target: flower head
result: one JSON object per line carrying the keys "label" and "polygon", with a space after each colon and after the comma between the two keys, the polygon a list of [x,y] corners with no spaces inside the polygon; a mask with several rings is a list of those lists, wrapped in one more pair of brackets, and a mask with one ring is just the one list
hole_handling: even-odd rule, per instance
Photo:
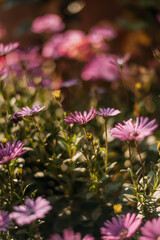
{"label": "flower head", "polygon": [[19,43],[17,42],[13,42],[15,43],[10,43],[6,45],[5,45],[2,43],[0,43],[0,56],[1,56],[5,55],[11,52],[16,49],[19,45]]}
{"label": "flower head", "polygon": [[90,57],[91,53],[91,44],[89,40],[83,31],[77,30],[69,30],[64,33],[58,34],[53,36],[48,42],[44,44],[42,52],[42,55],[47,58],[50,57],[53,59],[57,59],[61,57],[74,58],[80,60],[86,60]]}
{"label": "flower head", "polygon": [[117,57],[113,55],[97,54],[95,56],[90,59],[91,60],[87,62],[82,71],[81,75],[82,79],[86,81],[91,80],[98,80],[100,79],[109,82],[113,82],[120,78],[120,72],[119,68],[117,64]]}
{"label": "flower head", "polygon": [[10,160],[15,159],[15,158],[20,156],[24,154],[24,153],[28,151],[29,150],[24,150],[22,149],[24,145],[20,140],[18,142],[14,141],[12,145],[9,141],[6,144],[5,149],[2,143],[0,143],[0,164],[6,164],[10,162]]}
{"label": "flower head", "polygon": [[104,40],[105,39],[110,40],[114,39],[117,35],[115,31],[112,27],[108,26],[95,26],[92,28],[91,29],[88,35],[88,36],[90,40],[93,44],[96,44]]}
{"label": "flower head", "polygon": [[17,225],[22,226],[30,223],[38,219],[42,219],[46,217],[45,216],[52,208],[49,201],[41,197],[39,197],[35,199],[36,200],[27,198],[24,201],[25,205],[22,205],[13,207],[14,209],[14,210],[10,215],[11,219],[14,219],[17,224]]}
{"label": "flower head", "polygon": [[1,212],[0,210],[0,230],[3,231],[7,231],[7,227],[10,227],[8,226],[12,223],[11,222],[9,215],[7,211],[2,210]]}
{"label": "flower head", "polygon": [[32,26],[31,28],[32,32],[37,33],[48,32],[53,33],[58,32],[64,29],[65,26],[62,20],[58,15],[54,14],[46,14],[46,15],[39,17],[38,17],[33,21]]}
{"label": "flower head", "polygon": [[64,120],[66,122],[70,124],[74,124],[77,123],[81,125],[84,125],[95,117],[96,113],[96,110],[91,107],[91,109],[90,109],[88,114],[85,110],[82,116],[82,113],[80,112],[75,111],[75,115],[72,113],[70,113],[70,116],[66,116]]}
{"label": "flower head", "polygon": [[140,218],[136,218],[136,214],[134,212],[132,215],[129,213],[125,214],[127,215],[118,216],[118,219],[114,218],[113,216],[112,221],[112,222],[108,220],[103,224],[106,226],[101,228],[102,239],[113,240],[117,240],[129,238],[136,232],[140,225],[141,225],[142,221]]}
{"label": "flower head", "polygon": [[153,240],[151,239],[159,240],[160,238],[160,218],[156,219],[155,218],[151,221],[147,221],[144,226],[140,228],[142,235],[139,239],[140,240]]}
{"label": "flower head", "polygon": [[45,106],[41,106],[38,105],[34,106],[33,105],[32,109],[27,106],[28,107],[23,107],[22,110],[19,111],[13,114],[10,119],[14,122],[16,122],[16,120],[19,120],[17,119],[23,117],[28,116],[32,116],[39,112],[45,108]]}
{"label": "flower head", "polygon": [[131,118],[127,121],[123,121],[124,125],[123,125],[120,123],[118,123],[115,127],[110,130],[111,135],[114,137],[119,139],[123,141],[128,140],[136,140],[136,141],[144,138],[152,134],[152,133],[158,126],[155,119],[149,122],[148,121],[148,117],[142,118],[144,117],[137,117],[136,119],[136,123],[133,123]]}
{"label": "flower head", "polygon": [[79,240],[83,240],[81,239],[86,240],[94,240],[94,237],[89,235],[90,234],[85,235],[82,239],[81,233],[77,232],[78,233],[73,233],[75,232],[71,229],[67,229],[63,230],[63,237],[62,237],[58,234],[57,233],[53,234],[49,240],[75,240],[73,239]]}
{"label": "flower head", "polygon": [[106,108],[108,109],[104,108],[100,108],[99,111],[96,112],[98,116],[99,115],[103,117],[115,116],[116,115],[120,113],[120,111],[113,108]]}

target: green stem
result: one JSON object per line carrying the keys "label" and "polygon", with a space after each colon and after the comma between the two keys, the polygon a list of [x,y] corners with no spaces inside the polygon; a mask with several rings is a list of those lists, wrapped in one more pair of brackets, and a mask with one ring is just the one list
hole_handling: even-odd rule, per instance
{"label": "green stem", "polygon": [[107,167],[108,163],[108,144],[107,131],[107,118],[105,118],[105,134],[106,138],[105,143],[106,148],[105,159],[105,163],[104,161],[105,165],[105,170],[107,173],[108,165]]}
{"label": "green stem", "polygon": [[13,194],[13,181],[10,169],[9,164],[7,164],[7,167],[9,178],[11,188],[10,197],[10,201],[12,204]]}
{"label": "green stem", "polygon": [[139,155],[141,166],[142,171],[143,183],[143,185],[145,181],[144,180],[145,171],[142,158],[140,153],[139,146],[137,141],[135,141],[135,145],[137,150],[138,155]]}
{"label": "green stem", "polygon": [[[94,184],[94,162],[92,160],[92,156],[91,158],[91,168],[90,167],[89,166],[89,170],[92,169],[91,170],[90,173],[92,184],[93,186]],[[92,140],[91,144],[87,137],[87,133],[86,126],[82,126],[85,134],[85,136],[88,142],[90,143],[91,147],[94,152],[95,155],[94,144],[93,146],[93,142]],[[90,164],[90,161],[88,161],[89,162]]]}

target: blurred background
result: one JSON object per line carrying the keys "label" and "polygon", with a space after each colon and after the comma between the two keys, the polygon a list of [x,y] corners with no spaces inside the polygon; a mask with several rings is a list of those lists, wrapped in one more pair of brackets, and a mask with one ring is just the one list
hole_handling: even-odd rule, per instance
{"label": "blurred background", "polygon": [[[32,22],[36,17],[41,16],[47,13],[53,13],[61,16],[66,25],[66,29],[79,29],[84,31],[87,33],[92,26],[98,24],[104,24],[104,22],[113,26],[118,32],[118,36],[116,40],[116,44],[112,43],[114,46],[113,50],[119,54],[122,54],[126,52],[131,52],[136,57],[140,57],[140,59],[146,59],[146,55],[150,53],[151,55],[151,48],[159,44],[160,34],[158,30],[160,26],[158,15],[160,8],[158,1],[154,0],[140,0],[142,1],[134,0],[113,0],[111,1],[101,0],[27,0],[1,0],[0,7],[0,20],[7,30],[6,34],[0,40],[6,43],[13,41],[20,41],[21,46],[27,46],[29,42],[31,45],[36,44],[42,41],[41,37],[31,32],[30,29]],[[143,49],[143,48],[145,48],[145,55]]]}

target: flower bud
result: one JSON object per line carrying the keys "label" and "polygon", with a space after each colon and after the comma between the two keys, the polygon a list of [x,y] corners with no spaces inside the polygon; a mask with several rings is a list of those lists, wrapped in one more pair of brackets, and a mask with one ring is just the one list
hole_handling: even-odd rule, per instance
{"label": "flower bud", "polygon": [[52,94],[54,98],[58,101],[60,101],[61,95],[61,90],[55,90],[57,91],[53,91]]}
{"label": "flower bud", "polygon": [[88,133],[87,132],[86,137],[88,141],[92,141],[93,139],[93,134],[92,133]]}
{"label": "flower bud", "polygon": [[113,205],[114,212],[118,214],[120,214],[122,211],[122,205],[120,204],[117,204]]}

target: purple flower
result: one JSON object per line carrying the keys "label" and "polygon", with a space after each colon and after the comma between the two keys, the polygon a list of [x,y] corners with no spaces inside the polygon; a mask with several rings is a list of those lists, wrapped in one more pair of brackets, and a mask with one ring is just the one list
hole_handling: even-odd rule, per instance
{"label": "purple flower", "polygon": [[17,224],[17,225],[22,226],[30,223],[38,219],[42,219],[46,217],[45,216],[52,208],[49,201],[41,197],[39,197],[35,199],[36,200],[27,198],[24,201],[25,205],[16,206],[12,207],[14,208],[14,210],[10,215],[11,219],[14,219]]}
{"label": "purple flower", "polygon": [[32,116],[37,113],[44,109],[46,107],[44,106],[42,107],[38,105],[34,106],[33,105],[32,109],[27,106],[28,107],[23,107],[22,110],[18,111],[19,112],[14,113],[10,119],[12,120],[13,116],[15,119],[16,117],[19,118],[27,116]]}
{"label": "purple flower", "polygon": [[147,221],[144,226],[140,228],[142,235],[139,239],[140,240],[156,240],[160,239],[160,218],[156,219],[155,218],[151,221]]}
{"label": "purple flower", "polygon": [[54,14],[46,14],[46,15],[39,17],[38,17],[33,21],[32,26],[31,28],[32,32],[37,33],[48,32],[53,33],[58,32],[64,29],[65,26],[62,20],[58,15]]}
{"label": "purple flower", "polygon": [[11,223],[11,221],[9,215],[7,211],[2,210],[1,212],[0,210],[0,230],[6,232],[7,231],[7,227],[9,227]]}
{"label": "purple flower", "polygon": [[158,126],[155,119],[149,122],[148,121],[148,117],[142,118],[144,117],[137,117],[136,119],[136,123],[133,123],[131,118],[127,121],[123,121],[124,125],[123,125],[120,123],[118,123],[115,127],[110,130],[111,135],[114,137],[119,139],[123,141],[126,140],[136,140],[136,141],[144,138],[152,134],[152,133]]}
{"label": "purple flower", "polygon": [[53,234],[49,240],[75,240],[73,239],[79,240],[83,240],[81,239],[86,240],[94,240],[94,237],[89,235],[90,234],[85,235],[82,239],[81,233],[77,232],[78,233],[73,233],[75,232],[71,229],[67,229],[63,230],[63,237],[62,237],[58,234],[57,233]]}
{"label": "purple flower", "polygon": [[19,45],[19,43],[17,42],[13,43],[10,43],[6,45],[5,45],[2,43],[0,43],[0,56],[6,55],[7,54],[11,52],[16,49]]}
{"label": "purple flower", "polygon": [[98,79],[104,80],[110,82],[112,82],[120,78],[120,72],[119,68],[117,64],[117,57],[113,55],[96,54],[91,60],[87,63],[82,71],[81,75],[82,79],[87,81],[90,80],[100,80]]}
{"label": "purple flower", "polygon": [[14,141],[12,145],[11,144],[9,141],[6,143],[5,149],[2,143],[0,143],[0,164],[6,164],[10,162],[10,160],[14,159],[19,156],[23,155],[24,153],[28,151],[29,150],[24,150],[22,149],[24,145],[20,140],[18,142]]}
{"label": "purple flower", "polygon": [[82,116],[82,113],[80,112],[75,111],[75,115],[71,113],[70,112],[70,116],[66,116],[64,120],[66,122],[69,124],[73,124],[77,123],[81,125],[84,125],[95,117],[96,113],[96,110],[91,107],[88,114],[87,113],[85,110]]}
{"label": "purple flower", "polygon": [[134,212],[132,215],[129,213],[125,214],[127,215],[118,216],[118,220],[114,217],[112,218],[112,222],[108,220],[104,223],[105,227],[100,228],[102,236],[101,238],[103,239],[112,240],[117,240],[129,238],[135,233],[141,224],[142,223],[142,219],[138,218],[136,218],[136,214]]}
{"label": "purple flower", "polygon": [[98,116],[99,115],[103,117],[115,116],[116,115],[122,112],[113,108],[106,108],[108,109],[104,108],[100,108],[99,111],[96,112]]}
{"label": "purple flower", "polygon": [[74,86],[78,84],[78,79],[74,78],[67,81],[63,82],[62,81],[61,88],[66,88]]}

